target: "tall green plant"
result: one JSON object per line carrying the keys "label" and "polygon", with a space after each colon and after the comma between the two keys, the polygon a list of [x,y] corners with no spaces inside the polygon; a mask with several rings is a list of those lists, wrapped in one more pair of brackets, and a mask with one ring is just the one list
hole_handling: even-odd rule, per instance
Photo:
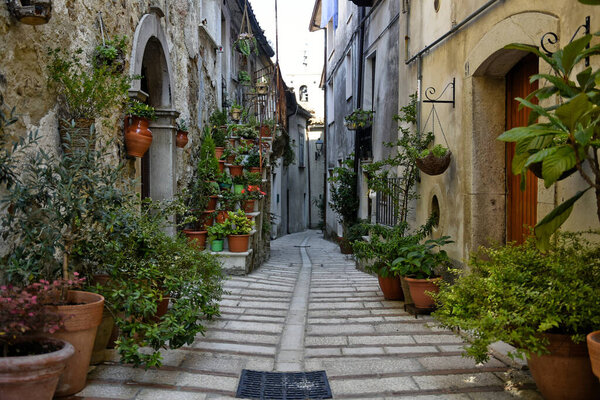
{"label": "tall green plant", "polygon": [[[418,171],[415,160],[419,153],[424,150],[433,139],[433,134],[430,132],[424,135],[413,128],[416,123],[416,113],[417,97],[414,93],[410,98],[409,104],[400,109],[400,114],[394,117],[399,124],[399,139],[395,142],[384,143],[395,151],[392,155],[382,160],[374,162],[369,165],[364,165],[363,168],[367,176],[367,181],[369,188],[378,193],[388,196],[393,203],[393,210],[399,224],[406,222],[410,210],[411,202],[419,198],[415,185],[418,177]],[[389,180],[395,178],[393,182]]]}
{"label": "tall green plant", "polygon": [[332,209],[338,216],[338,218],[343,227],[345,237],[348,228],[356,222],[359,203],[357,195],[357,189],[356,174],[354,170],[354,161],[353,157],[342,162],[342,165],[333,169],[332,174],[329,179],[331,200],[329,204]]}
{"label": "tall green plant", "polygon": [[[579,67],[580,63],[587,58],[600,54],[600,44],[586,48],[591,42],[593,35],[585,35],[549,56],[541,52],[537,48],[521,44],[512,44],[506,48],[528,51],[535,54],[551,67],[553,73],[532,75],[530,82],[540,81],[544,84],[525,98],[517,98],[521,105],[531,110],[528,126],[514,128],[502,134],[498,139],[502,141],[516,143],[516,151],[512,166],[512,173],[521,175],[523,188],[526,177],[525,171],[534,163],[542,163],[542,174],[545,187],[549,187],[556,183],[566,171],[575,168],[586,183],[587,187],[562,203],[538,223],[534,230],[538,247],[543,250],[548,249],[551,235],[567,220],[573,209],[575,204],[588,190],[593,189],[596,195],[597,217],[600,222],[600,163],[598,153],[600,149],[600,69]],[[559,104],[545,107],[537,104],[534,98],[542,102],[557,94],[560,98]],[[542,122],[536,122],[540,116]],[[586,161],[589,169],[585,168]]]}

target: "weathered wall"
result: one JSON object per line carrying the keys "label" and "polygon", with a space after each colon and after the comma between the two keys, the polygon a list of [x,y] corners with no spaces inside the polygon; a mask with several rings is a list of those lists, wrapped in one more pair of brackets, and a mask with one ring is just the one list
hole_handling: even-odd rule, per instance
{"label": "weathered wall", "polygon": [[[505,74],[524,55],[503,50],[505,45],[514,41],[539,46],[542,35],[550,30],[559,34],[561,47],[565,45],[587,15],[591,16],[592,33],[600,28],[600,8],[582,5],[576,1],[546,0],[521,1],[517,0],[500,1],[449,38],[423,56],[422,61],[423,89],[432,86],[440,92],[452,79],[456,77],[456,107],[446,104],[435,105],[453,156],[449,170],[437,177],[422,175],[419,188],[422,198],[418,203],[417,222],[423,223],[431,211],[431,202],[434,195],[438,197],[441,210],[441,221],[435,235],[450,235],[456,243],[448,246],[449,254],[456,260],[464,260],[478,245],[505,241],[505,212],[504,144],[495,139],[505,128]],[[415,54],[485,3],[485,0],[442,1],[440,10],[435,12],[432,0],[412,3],[410,15],[410,56]],[[583,186],[580,177],[573,176],[547,191],[540,180],[538,187],[538,221],[555,206],[572,195]],[[567,230],[581,230],[600,226],[587,210],[596,209],[592,193],[588,193],[575,208],[573,214],[563,227]],[[408,68],[399,85],[400,104],[406,92],[416,89],[418,61],[414,61]],[[422,104],[422,123],[431,109],[431,104]],[[442,136],[436,126],[436,143],[445,144]],[[549,67],[540,63],[540,71],[547,71]],[[404,40],[405,31],[401,29],[399,39]]]}
{"label": "weathered wall", "polygon": [[323,199],[324,189],[323,183],[324,183],[325,158],[323,154],[315,159],[316,149],[316,140],[323,140],[323,126],[311,126],[308,133],[307,158],[309,178],[310,197],[309,204],[310,215],[309,222],[309,228],[313,229],[317,229],[321,221],[320,211],[318,204]]}

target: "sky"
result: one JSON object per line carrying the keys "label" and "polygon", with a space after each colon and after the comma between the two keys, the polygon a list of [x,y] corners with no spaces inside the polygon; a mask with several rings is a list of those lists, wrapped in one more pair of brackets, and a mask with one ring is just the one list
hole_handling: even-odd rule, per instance
{"label": "sky", "polygon": [[271,43],[274,50],[276,41],[275,16],[275,1],[277,1],[279,29],[279,59],[284,80],[289,81],[286,77],[290,74],[299,74],[304,73],[321,75],[323,65],[323,47],[324,35],[323,31],[309,32],[308,28],[315,0],[249,0],[261,27],[265,32],[267,38]]}

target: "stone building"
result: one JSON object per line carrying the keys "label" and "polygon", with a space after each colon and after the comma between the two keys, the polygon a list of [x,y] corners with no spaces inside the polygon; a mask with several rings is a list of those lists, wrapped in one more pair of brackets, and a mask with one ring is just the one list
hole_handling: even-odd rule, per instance
{"label": "stone building", "polygon": [[[56,94],[48,88],[46,67],[50,59],[46,50],[58,46],[70,52],[80,49],[87,55],[104,39],[125,35],[127,39],[125,69],[132,76],[142,76],[132,82],[129,96],[145,101],[156,108],[158,118],[150,124],[154,140],[145,158],[126,159],[123,138],[123,110],[115,110],[106,120],[96,124],[101,136],[114,140],[113,152],[116,163],[124,161],[130,176],[138,178],[138,187],[133,189],[153,199],[170,199],[188,183],[194,169],[192,156],[199,146],[201,133],[213,111],[227,108],[234,102],[250,102],[248,92],[239,82],[239,72],[244,70],[254,78],[261,76],[271,77],[275,71],[271,58],[274,54],[249,6],[248,13],[250,28],[257,39],[258,51],[245,61],[233,47],[241,28],[245,0],[239,0],[149,0],[137,2],[121,1],[66,2],[53,0],[51,18],[47,24],[33,26],[20,23],[10,14],[6,5],[0,5],[0,75],[5,83],[1,88],[6,104],[17,107],[22,131],[39,130],[42,145],[52,151],[60,151]],[[188,145],[182,150],[175,147],[176,118],[184,117],[190,128]],[[254,245],[260,244],[261,250],[255,253],[253,262],[265,257],[268,251],[268,241],[262,235],[263,230],[259,225]],[[264,203],[263,215],[268,215],[270,201]],[[276,107],[270,107],[270,118],[274,118]]]}
{"label": "stone building", "polygon": [[[439,221],[433,236],[449,235],[456,242],[446,247],[451,257],[460,262],[480,245],[523,239],[523,225],[534,225],[550,211],[585,185],[577,173],[546,190],[540,180],[531,179],[525,195],[518,190],[518,179],[510,171],[506,144],[495,139],[514,124],[518,110],[512,98],[529,94],[527,77],[538,71],[549,72],[549,66],[525,52],[503,48],[510,43],[523,43],[552,52],[565,45],[574,37],[580,37],[588,26],[591,33],[600,30],[600,9],[573,1],[470,0],[466,1],[434,0],[371,1],[370,7],[358,8],[349,0],[317,0],[311,23],[313,31],[324,26],[328,44],[326,59],[326,127],[327,165],[330,170],[355,149],[354,138],[343,128],[343,118],[358,104],[349,96],[359,89],[363,108],[371,106],[375,113],[372,135],[368,142],[372,147],[372,160],[383,159],[384,153],[381,143],[395,138],[396,130],[391,121],[398,108],[407,104],[410,94],[418,94],[418,127],[421,132],[434,131],[436,144],[447,145],[452,152],[452,161],[448,170],[438,177],[421,174],[417,189],[421,197],[414,205],[411,220],[414,225],[421,225],[433,211],[439,214]],[[599,227],[596,218],[590,218],[588,210],[596,208],[593,193],[589,191],[576,206],[571,216],[563,226],[563,230],[578,231]],[[361,175],[359,189],[361,205],[358,216],[377,222],[377,200],[370,201]],[[359,60],[352,60],[359,34],[356,15],[365,16],[364,52]],[[340,235],[341,230],[328,209],[327,228]],[[377,63],[369,54],[378,48],[382,56]],[[387,69],[397,74],[396,78],[383,75]],[[348,75],[348,69],[354,74],[362,70],[362,76]],[[555,44],[548,41],[554,34],[558,40]],[[361,154],[361,165],[370,160]],[[322,9],[331,14],[322,19]],[[380,62],[385,63],[385,70],[380,70]]]}

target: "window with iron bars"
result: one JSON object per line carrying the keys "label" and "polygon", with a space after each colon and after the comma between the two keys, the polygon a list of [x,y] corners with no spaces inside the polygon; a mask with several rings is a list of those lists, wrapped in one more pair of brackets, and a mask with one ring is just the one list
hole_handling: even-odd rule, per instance
{"label": "window with iron bars", "polygon": [[400,200],[402,193],[400,186],[400,178],[389,178],[386,183],[387,187],[385,192],[377,192],[376,199],[376,223],[388,226],[394,226],[398,224],[401,216],[399,214],[399,206],[402,202]]}

